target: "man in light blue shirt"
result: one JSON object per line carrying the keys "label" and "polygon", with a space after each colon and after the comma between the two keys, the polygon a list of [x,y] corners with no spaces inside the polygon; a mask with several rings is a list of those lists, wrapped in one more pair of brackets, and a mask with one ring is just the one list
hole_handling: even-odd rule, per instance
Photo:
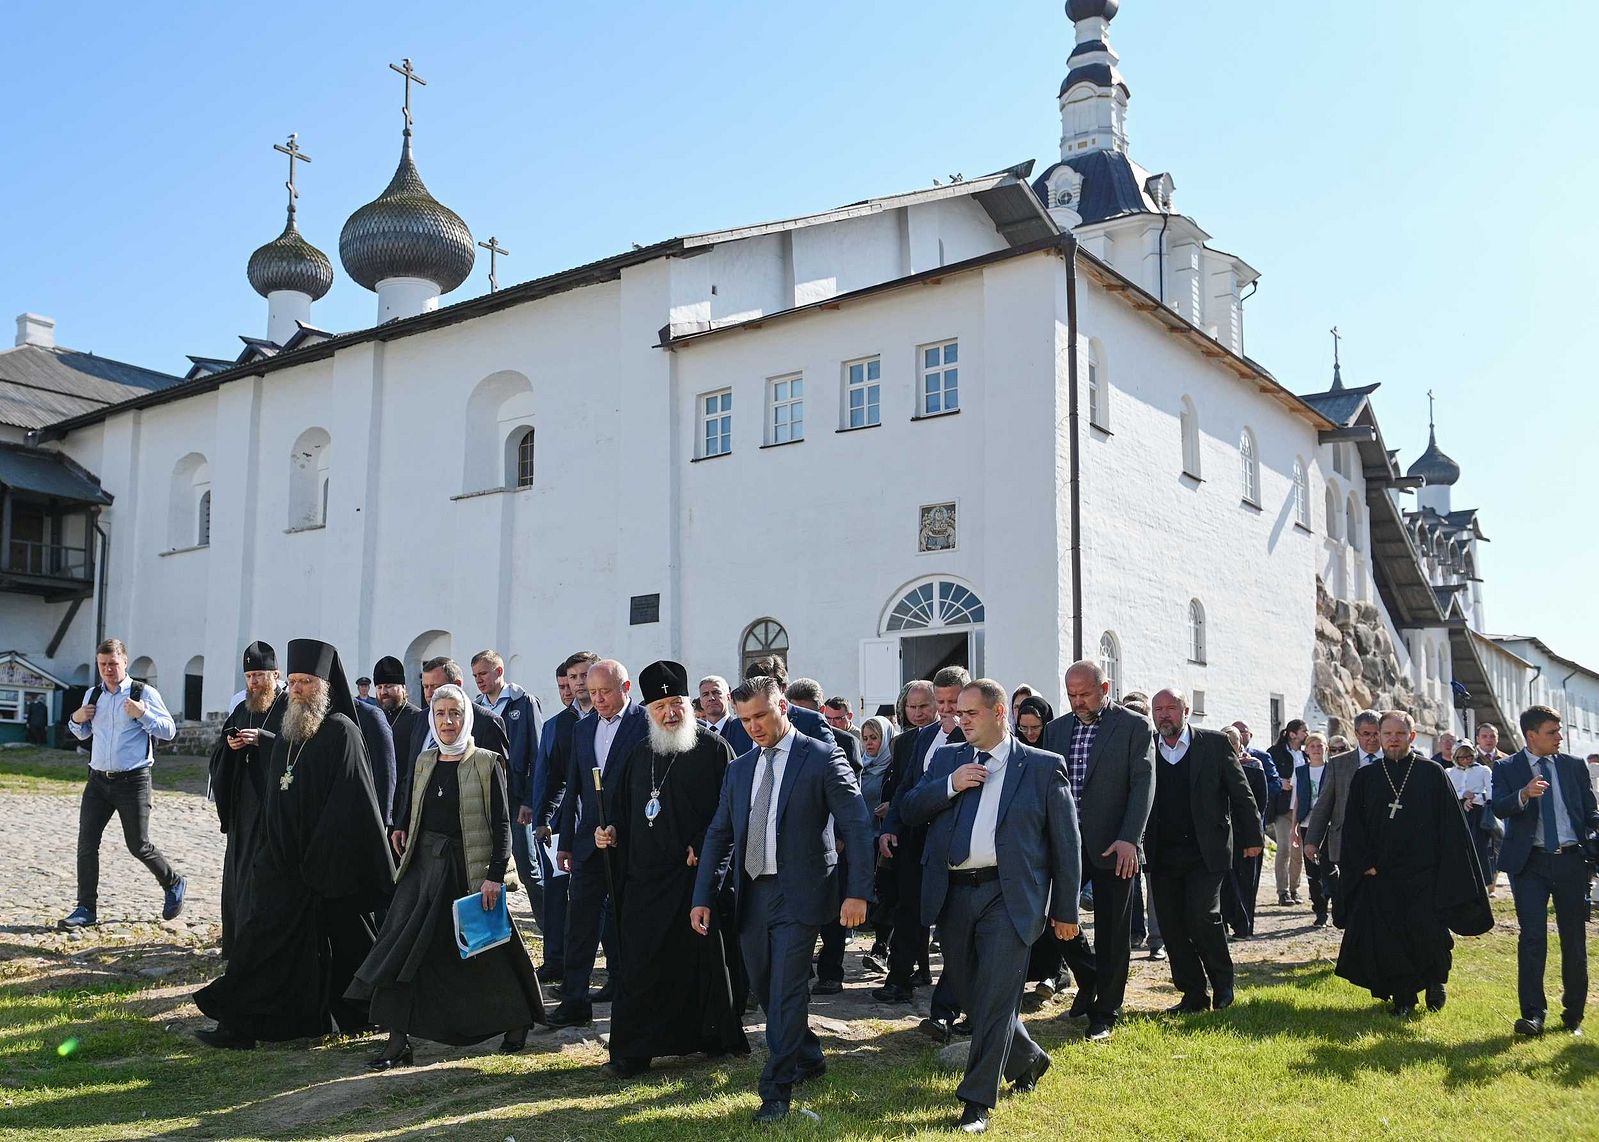
{"label": "man in light blue shirt", "polygon": [[148,868],[164,889],[163,920],[170,920],[181,914],[187,883],[149,840],[149,815],[152,803],[151,780],[154,741],[171,741],[176,732],[175,722],[154,687],[133,681],[127,675],[128,654],[121,640],[107,639],[97,647],[96,658],[100,682],[86,695],[85,704],[71,715],[68,729],[78,739],[92,742],[89,777],[81,799],[77,851],[77,909],[59,924],[64,928],[80,928],[96,924],[101,836],[113,815],[119,816],[128,850]]}

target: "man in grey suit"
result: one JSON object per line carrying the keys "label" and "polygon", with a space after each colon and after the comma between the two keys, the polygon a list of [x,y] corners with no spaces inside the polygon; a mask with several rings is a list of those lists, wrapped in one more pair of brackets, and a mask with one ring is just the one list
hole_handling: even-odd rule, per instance
{"label": "man in grey suit", "polygon": [[983,1133],[1004,1076],[1017,1091],[1031,1091],[1050,1066],[1049,1056],[1033,1042],[1017,1015],[1031,948],[1050,918],[1056,936],[1065,941],[1077,936],[1080,836],[1063,758],[1023,744],[1009,733],[1007,692],[995,681],[980,678],[962,689],[957,710],[966,743],[941,748],[933,755],[924,777],[901,806],[906,823],[927,826],[921,894],[922,921],[938,924],[946,965],[962,1008],[970,1013],[973,1035],[964,1078],[956,1092],[965,1105],[958,1129],[966,1133]]}
{"label": "man in grey suit", "polygon": [[1080,932],[1063,950],[1063,957],[1082,987],[1068,1014],[1089,1016],[1088,1038],[1093,1041],[1109,1040],[1125,997],[1131,948],[1131,891],[1143,857],[1142,840],[1155,793],[1153,728],[1147,719],[1110,701],[1108,682],[1099,664],[1085,660],[1073,664],[1065,674],[1066,695],[1073,711],[1053,720],[1045,731],[1044,748],[1064,758],[1081,829],[1083,874],[1092,884],[1095,908],[1095,940],[1092,948]]}
{"label": "man in grey suit", "polygon": [[847,929],[863,924],[874,872],[871,861],[851,862],[841,907],[835,823],[845,848],[857,854],[871,851],[874,829],[855,777],[841,751],[798,732],[788,718],[788,705],[778,681],[769,677],[747,678],[730,696],[754,746],[728,766],[715,816],[706,832],[693,895],[690,923],[702,935],[709,934],[716,892],[726,874],[734,891],[734,917],[751,992],[766,1010],[768,1057],[758,1082],[762,1101],[755,1122],[778,1122],[787,1116],[793,1086],[826,1072],[819,1041],[808,1025],[810,959],[820,928],[834,918]]}
{"label": "man in grey suit", "polygon": [[1350,785],[1356,771],[1381,757],[1380,716],[1375,710],[1363,710],[1354,717],[1358,747],[1329,759],[1321,791],[1304,826],[1302,849],[1306,860],[1316,860],[1320,851],[1325,847],[1329,859],[1337,866],[1341,858],[1341,838]]}

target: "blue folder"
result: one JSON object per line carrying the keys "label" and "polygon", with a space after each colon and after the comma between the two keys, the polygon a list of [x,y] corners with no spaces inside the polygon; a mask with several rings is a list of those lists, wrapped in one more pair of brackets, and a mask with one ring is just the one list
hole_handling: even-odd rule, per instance
{"label": "blue folder", "polygon": [[482,894],[475,892],[454,901],[453,910],[456,945],[462,959],[468,959],[482,952],[508,942],[512,934],[506,894],[502,889],[495,908],[486,911],[482,906]]}

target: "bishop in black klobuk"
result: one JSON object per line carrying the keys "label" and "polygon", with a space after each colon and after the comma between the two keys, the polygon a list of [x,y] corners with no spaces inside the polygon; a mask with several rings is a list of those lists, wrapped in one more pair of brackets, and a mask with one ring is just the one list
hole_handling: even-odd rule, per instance
{"label": "bishop in black klobuk", "polygon": [[354,700],[336,649],[315,639],[291,640],[286,657],[291,694],[268,763],[251,904],[236,933],[226,973],[196,993],[196,1003],[218,1026],[196,1035],[212,1046],[248,1048],[258,1040],[279,1041],[324,1035],[335,1024],[348,1033],[368,1024],[366,1008],[341,998],[374,940],[373,912],[384,907],[392,889],[393,871],[363,738],[354,721]]}
{"label": "bishop in black klobuk", "polygon": [[697,723],[690,708],[687,670],[676,662],[658,661],[644,668],[639,679],[640,696],[649,717],[648,737],[633,747],[622,770],[616,819],[596,836],[596,844],[615,852],[622,960],[625,965],[613,1007],[608,1072],[622,1078],[646,1069],[653,1057],[701,1053],[746,1055],[750,1050],[731,996],[727,934],[720,922],[704,937],[686,924],[705,834],[715,811],[732,750],[723,737]]}

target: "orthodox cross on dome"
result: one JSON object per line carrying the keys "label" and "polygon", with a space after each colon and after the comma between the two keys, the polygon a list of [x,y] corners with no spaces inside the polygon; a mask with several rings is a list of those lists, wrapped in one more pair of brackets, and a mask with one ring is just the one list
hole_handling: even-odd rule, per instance
{"label": "orthodox cross on dome", "polygon": [[1434,421],[1434,393],[1430,388],[1427,393],[1429,404],[1429,431],[1432,435],[1435,426]]}
{"label": "orthodox cross on dome", "polygon": [[489,280],[491,293],[497,290],[497,280],[496,273],[498,256],[509,256],[510,251],[498,245],[496,238],[492,234],[487,242],[477,242],[478,246],[488,251],[490,255],[490,263]]}
{"label": "orthodox cross on dome", "polygon": [[1330,331],[1334,344],[1334,363],[1333,382],[1332,386],[1334,390],[1342,389],[1343,385],[1341,376],[1340,355],[1339,349],[1341,338],[1338,328],[1334,326]]}
{"label": "orthodox cross on dome", "polygon": [[300,149],[297,143],[297,133],[292,133],[288,136],[287,145],[274,144],[273,149],[288,156],[289,162],[289,176],[285,185],[289,193],[288,211],[291,216],[295,213],[298,194],[295,179],[295,161],[310,163],[312,159]]}
{"label": "orthodox cross on dome", "polygon": [[404,58],[401,65],[389,64],[390,69],[404,76],[405,84],[405,96],[403,108],[407,135],[411,131],[413,119],[410,107],[410,89],[412,82],[425,87],[427,82],[413,70],[411,58]]}

